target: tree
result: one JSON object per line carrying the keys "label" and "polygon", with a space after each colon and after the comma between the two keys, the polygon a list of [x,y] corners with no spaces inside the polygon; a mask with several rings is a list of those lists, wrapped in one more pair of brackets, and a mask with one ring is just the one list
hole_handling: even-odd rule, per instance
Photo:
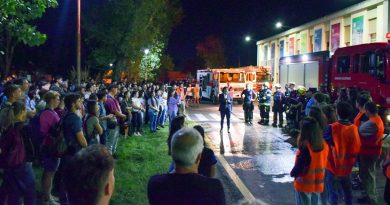
{"label": "tree", "polygon": [[[123,70],[128,70],[128,73],[135,74],[140,74],[140,66],[153,65],[155,69],[159,67],[156,57],[161,57],[165,50],[171,30],[181,19],[182,12],[179,0],[117,0],[115,1],[107,1],[102,4],[97,4],[92,8],[89,9],[85,19],[86,37],[86,42],[91,52],[90,52],[88,64],[92,67],[107,67],[108,63],[113,63],[116,75]],[[144,55],[144,49],[148,49],[152,51],[146,58]],[[150,72],[153,70],[143,68],[143,72]],[[144,73],[148,75],[153,73]],[[151,60],[150,63],[145,61]],[[129,79],[135,77],[131,76]]]}
{"label": "tree", "polygon": [[197,55],[203,59],[205,63],[205,66],[209,68],[214,68],[221,67],[225,66],[225,60],[226,62],[224,51],[224,46],[222,41],[219,37],[211,35],[211,36],[206,37],[206,39],[202,42],[198,43],[196,47],[197,53]]}
{"label": "tree", "polygon": [[18,44],[22,43],[32,47],[42,45],[46,40],[46,34],[40,33],[32,23],[35,20],[41,17],[47,8],[58,6],[57,0],[36,0],[32,1],[20,0],[1,0],[0,5],[0,65],[2,68],[2,78],[8,75],[11,67],[15,48]]}

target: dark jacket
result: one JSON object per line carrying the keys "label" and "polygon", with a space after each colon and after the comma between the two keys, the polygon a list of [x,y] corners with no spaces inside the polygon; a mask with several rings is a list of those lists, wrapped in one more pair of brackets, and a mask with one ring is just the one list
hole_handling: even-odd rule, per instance
{"label": "dark jacket", "polygon": [[232,104],[233,100],[231,96],[228,93],[227,96],[226,100],[223,93],[221,94],[219,94],[219,103],[220,101],[219,107],[219,111],[230,111],[231,113],[232,109]]}

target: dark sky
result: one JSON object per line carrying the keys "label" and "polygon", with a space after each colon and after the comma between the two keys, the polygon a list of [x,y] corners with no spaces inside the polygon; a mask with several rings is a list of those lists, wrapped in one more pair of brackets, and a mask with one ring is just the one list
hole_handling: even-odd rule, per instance
{"label": "dark sky", "polygon": [[[168,47],[168,52],[174,57],[175,61],[178,66],[183,66],[187,60],[196,57],[195,45],[211,34],[219,36],[223,41],[225,46],[225,50],[228,60],[228,66],[237,66],[239,57],[241,61],[241,65],[256,65],[256,41],[260,40],[280,32],[275,26],[275,22],[280,21],[287,25],[294,27],[324,16],[357,3],[362,2],[362,0],[182,0],[182,6],[184,10],[184,17],[180,25],[175,28],[171,36]],[[243,40],[246,35],[252,36],[252,41],[247,43]]]}
{"label": "dark sky", "polygon": [[[281,32],[275,28],[275,22],[280,21],[292,27],[300,25],[351,5],[361,2],[363,0],[182,0],[182,5],[184,12],[184,17],[182,21],[173,31],[170,37],[167,51],[173,57],[177,67],[183,67],[187,61],[196,58],[195,46],[209,35],[215,35],[221,38],[224,43],[228,66],[237,66],[239,58],[242,66],[256,63],[256,41]],[[28,61],[35,66],[48,67],[60,72],[64,72],[76,63],[76,0],[59,0],[59,8],[49,9],[38,23],[39,30],[47,34],[48,38],[46,44],[38,48],[21,47],[17,52],[15,63],[24,64]],[[98,0],[82,0],[84,9],[88,9],[88,4],[94,3]],[[247,43],[243,40],[246,35],[252,36],[252,41]],[[85,60],[86,52],[82,58]]]}

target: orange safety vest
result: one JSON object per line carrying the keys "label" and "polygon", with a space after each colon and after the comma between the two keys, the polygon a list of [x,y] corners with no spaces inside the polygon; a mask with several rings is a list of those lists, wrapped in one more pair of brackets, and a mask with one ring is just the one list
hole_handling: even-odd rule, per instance
{"label": "orange safety vest", "polygon": [[362,155],[369,156],[374,156],[378,157],[381,155],[381,151],[383,143],[382,138],[384,134],[384,127],[382,119],[378,115],[373,117],[372,116],[369,120],[374,123],[375,123],[378,129],[377,133],[376,134],[371,136],[361,137],[361,141],[362,145],[360,154]]}
{"label": "orange safety vest", "polygon": [[355,127],[358,127],[359,128],[361,124],[360,118],[361,120],[361,118],[365,113],[359,111],[359,112],[355,118],[354,119],[353,124],[357,126]]}
{"label": "orange safety vest", "polygon": [[[318,192],[320,193],[324,191],[324,185],[325,171],[328,153],[329,149],[325,142],[323,142],[324,146],[323,150],[318,152],[313,152],[311,145],[307,143],[308,148],[310,153],[311,161],[306,173],[301,176],[297,177],[294,181],[294,187],[297,191],[309,193],[314,192]],[[298,149],[296,160],[296,162],[300,153]]]}
{"label": "orange safety vest", "polygon": [[357,127],[354,124],[350,125],[344,125],[338,122],[334,122],[336,123],[331,124],[332,134],[334,145],[330,145],[330,151],[328,156],[327,169],[335,175],[338,176],[347,176],[352,172],[352,168],[360,151],[361,143]]}
{"label": "orange safety vest", "polygon": [[386,169],[386,176],[389,180],[390,178],[390,165],[388,165]]}

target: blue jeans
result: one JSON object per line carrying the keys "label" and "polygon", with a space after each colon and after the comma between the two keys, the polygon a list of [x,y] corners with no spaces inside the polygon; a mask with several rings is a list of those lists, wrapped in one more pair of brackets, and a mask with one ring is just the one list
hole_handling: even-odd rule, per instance
{"label": "blue jeans", "polygon": [[167,110],[166,109],[162,109],[161,113],[158,120],[158,125],[163,126],[166,118],[166,114]]}
{"label": "blue jeans", "polygon": [[172,121],[177,115],[177,111],[173,110],[169,111],[168,110],[169,120],[169,125],[171,125]]}
{"label": "blue jeans", "polygon": [[156,132],[157,124],[157,115],[153,110],[149,110],[148,112],[150,127],[150,131],[154,132],[155,130]]}
{"label": "blue jeans", "polygon": [[119,126],[116,126],[115,129],[108,129],[108,138],[106,142],[106,145],[111,154],[114,154],[116,150],[118,144],[119,136]]}
{"label": "blue jeans", "polygon": [[106,145],[106,143],[108,136],[108,130],[103,130],[102,136],[101,134],[100,137],[100,144],[105,145]]}
{"label": "blue jeans", "polygon": [[231,112],[228,110],[223,110],[225,111],[220,111],[221,119],[221,130],[223,129],[224,119],[226,115],[227,123],[227,128],[230,129],[230,120]]}
{"label": "blue jeans", "polygon": [[326,205],[326,198],[324,193],[310,192],[311,193],[301,192],[295,191],[296,205]]}
{"label": "blue jeans", "polygon": [[21,167],[9,169],[6,169],[4,173],[4,183],[7,188],[8,200],[8,205],[20,205],[20,198],[23,197],[24,201],[24,205],[36,205],[35,188],[35,178],[32,167],[32,163],[24,163]]}
{"label": "blue jeans", "polygon": [[[339,200],[343,198],[342,195],[344,195],[344,201],[345,205],[352,205],[352,187],[350,177],[350,175],[345,176],[341,177],[336,176],[332,173],[330,171],[326,170],[325,181],[326,190],[328,195],[328,198],[330,205],[337,205],[339,204]],[[342,191],[342,193],[340,193],[340,188]]]}

